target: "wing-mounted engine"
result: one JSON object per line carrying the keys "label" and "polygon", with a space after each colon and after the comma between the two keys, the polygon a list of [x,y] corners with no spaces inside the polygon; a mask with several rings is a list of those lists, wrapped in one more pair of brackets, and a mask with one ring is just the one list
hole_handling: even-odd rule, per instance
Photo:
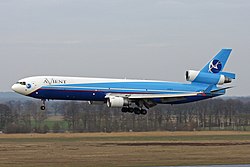
{"label": "wing-mounted engine", "polygon": [[193,70],[189,70],[187,71],[186,72],[186,80],[192,82],[204,83],[209,84],[217,84],[221,85],[227,83],[231,83],[233,78],[234,80],[235,78],[235,74],[226,72],[215,73],[211,73],[198,71]]}
{"label": "wing-mounted engine", "polygon": [[[131,113],[140,114],[144,115],[147,114],[147,110],[145,109],[143,109],[143,105],[147,108],[152,107],[156,104],[149,103],[145,101],[140,99],[134,100],[133,100],[129,98],[131,94],[108,94],[104,97],[107,99],[107,106],[110,107],[120,107],[122,108],[121,111],[126,113],[127,112]],[[137,107],[134,107],[130,106],[134,103]]]}
{"label": "wing-mounted engine", "polygon": [[123,97],[111,96],[107,99],[107,106],[110,107],[120,107],[129,106],[129,102],[128,98]]}

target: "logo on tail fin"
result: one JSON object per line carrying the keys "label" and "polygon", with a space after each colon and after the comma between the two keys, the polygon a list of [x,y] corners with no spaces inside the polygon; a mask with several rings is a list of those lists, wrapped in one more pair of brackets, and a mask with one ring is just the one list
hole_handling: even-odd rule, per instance
{"label": "logo on tail fin", "polygon": [[222,63],[218,60],[215,59],[211,61],[209,65],[209,71],[207,72],[213,73],[217,73],[221,71],[222,67]]}

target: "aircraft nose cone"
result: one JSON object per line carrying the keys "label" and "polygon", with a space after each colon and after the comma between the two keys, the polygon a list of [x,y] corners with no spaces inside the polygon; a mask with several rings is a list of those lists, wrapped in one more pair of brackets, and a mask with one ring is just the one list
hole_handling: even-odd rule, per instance
{"label": "aircraft nose cone", "polygon": [[20,85],[19,84],[15,84],[10,88],[17,93],[21,94],[25,94],[24,88]]}
{"label": "aircraft nose cone", "polygon": [[15,84],[13,85],[12,85],[11,89],[16,92],[17,92],[17,85]]}

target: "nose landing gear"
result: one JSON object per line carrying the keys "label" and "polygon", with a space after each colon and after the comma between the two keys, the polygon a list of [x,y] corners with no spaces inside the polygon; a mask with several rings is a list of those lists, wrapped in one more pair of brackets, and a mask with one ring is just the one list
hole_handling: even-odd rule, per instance
{"label": "nose landing gear", "polygon": [[45,110],[46,109],[45,105],[45,101],[47,101],[43,99],[41,100],[42,102],[42,106],[40,108],[41,110]]}

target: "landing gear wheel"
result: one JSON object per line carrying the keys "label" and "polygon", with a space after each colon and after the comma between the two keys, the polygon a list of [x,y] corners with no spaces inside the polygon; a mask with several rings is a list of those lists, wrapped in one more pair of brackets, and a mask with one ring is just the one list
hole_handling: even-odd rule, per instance
{"label": "landing gear wheel", "polygon": [[141,113],[139,108],[135,108],[133,109],[135,114],[138,115]]}
{"label": "landing gear wheel", "polygon": [[129,111],[129,108],[126,108],[124,107],[120,110],[124,113],[125,113]]}
{"label": "landing gear wheel", "polygon": [[146,115],[147,114],[147,110],[143,109],[141,109],[140,112],[142,115]]}
{"label": "landing gear wheel", "polygon": [[134,109],[132,108],[128,108],[128,112],[131,113],[135,112],[134,111]]}
{"label": "landing gear wheel", "polygon": [[45,108],[45,102],[46,100],[45,99],[41,99],[42,103],[42,106],[40,108],[41,110],[45,110],[46,106]]}

